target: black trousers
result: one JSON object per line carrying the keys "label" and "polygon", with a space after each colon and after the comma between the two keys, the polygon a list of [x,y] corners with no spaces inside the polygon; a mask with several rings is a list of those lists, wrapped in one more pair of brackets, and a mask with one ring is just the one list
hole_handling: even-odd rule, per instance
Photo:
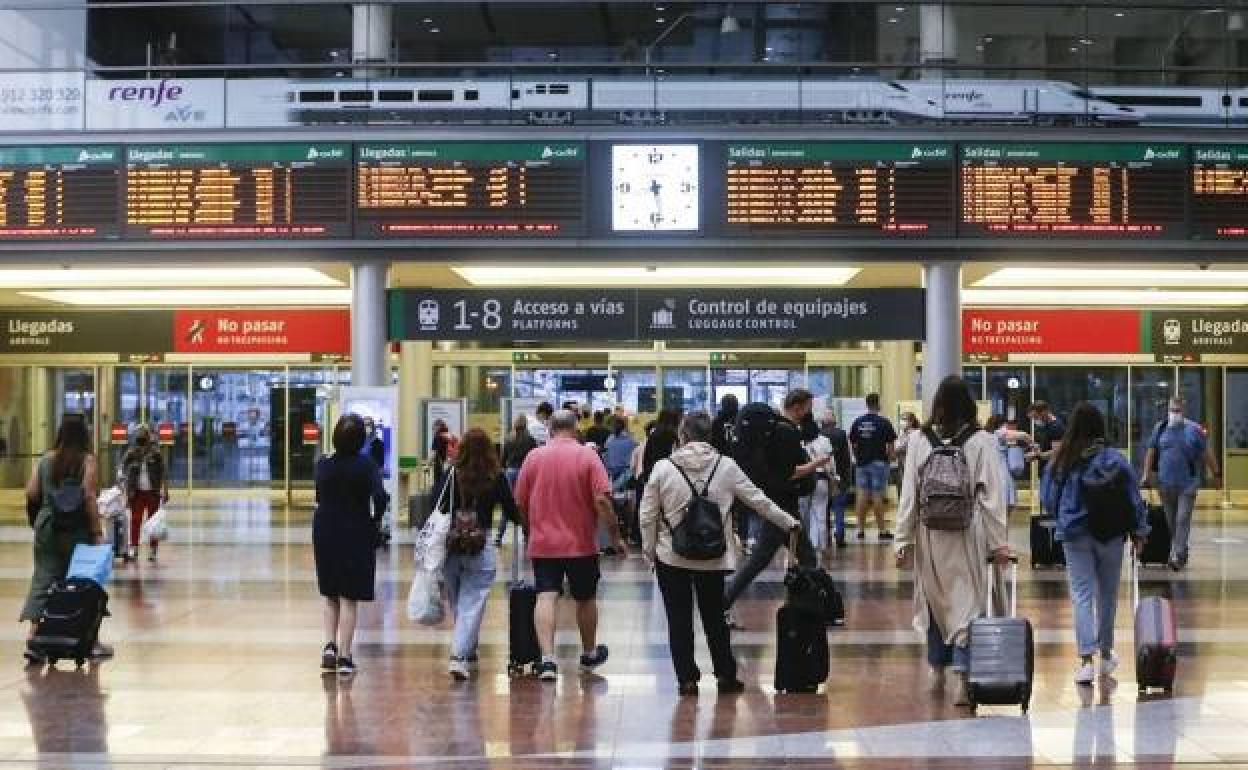
{"label": "black trousers", "polygon": [[659,561],[656,567],[656,574],[668,621],[670,650],[678,683],[695,682],[702,676],[695,662],[693,614],[695,597],[713,663],[715,676],[721,680],[736,680],[737,665],[731,651],[730,634],[724,618],[724,572],[691,570],[667,565]]}
{"label": "black trousers", "polygon": [[[774,524],[764,519],[760,523],[760,533],[754,549],[745,563],[728,579],[724,597],[724,609],[730,608],[736,600],[761,572],[768,567],[781,547],[787,547],[789,543],[789,533],[782,530]],[[817,563],[817,557],[805,533],[799,533],[796,556],[800,565],[813,568]]]}

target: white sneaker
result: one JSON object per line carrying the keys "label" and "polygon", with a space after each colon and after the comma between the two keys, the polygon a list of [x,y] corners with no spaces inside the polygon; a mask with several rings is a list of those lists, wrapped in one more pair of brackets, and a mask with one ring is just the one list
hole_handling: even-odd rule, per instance
{"label": "white sneaker", "polygon": [[1077,685],[1091,685],[1094,681],[1096,673],[1095,668],[1091,661],[1086,663],[1081,663],[1075,675],[1074,680]]}
{"label": "white sneaker", "polygon": [[448,664],[448,674],[457,681],[466,681],[470,678],[471,674],[470,668],[466,661],[456,658],[452,658]]}
{"label": "white sneaker", "polygon": [[1100,676],[1110,676],[1116,671],[1120,664],[1120,659],[1116,652],[1111,650],[1106,657],[1103,653],[1100,663]]}
{"label": "white sneaker", "polygon": [[929,690],[932,694],[943,692],[946,682],[946,669],[942,666],[929,666],[929,677],[928,682]]}

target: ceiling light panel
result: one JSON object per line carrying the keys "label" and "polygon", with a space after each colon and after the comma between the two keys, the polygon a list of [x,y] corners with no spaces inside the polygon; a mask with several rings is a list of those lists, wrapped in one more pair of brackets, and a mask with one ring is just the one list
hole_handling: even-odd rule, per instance
{"label": "ceiling light panel", "polygon": [[1248,291],[1176,291],[1129,289],[1071,289],[1056,293],[1048,289],[963,289],[962,300],[966,306],[1135,306],[1139,307],[1176,306],[1206,307],[1248,306]]}
{"label": "ceiling light panel", "polygon": [[350,306],[351,290],[344,288],[330,289],[300,288],[240,289],[152,289],[140,290],[114,289],[21,291],[21,295],[61,304],[80,306],[167,306],[176,307],[199,306],[277,306],[282,305],[305,306]]}
{"label": "ceiling light panel", "polygon": [[1006,267],[974,282],[975,287],[1011,287],[1022,288],[1037,287],[1060,288],[1159,288],[1170,287],[1193,288],[1224,288],[1248,287],[1248,270],[1151,269],[1046,267]]}
{"label": "ceiling light panel", "polygon": [[253,287],[274,286],[297,287],[342,287],[342,282],[313,268],[276,266],[270,267],[232,266],[201,268],[135,266],[120,268],[0,268],[0,288],[21,289],[86,288],[135,288]]}
{"label": "ceiling light panel", "polygon": [[715,265],[650,267],[642,266],[615,266],[583,267],[571,265],[535,265],[526,267],[498,266],[467,266],[452,269],[471,285],[491,287],[524,286],[596,287],[607,286],[636,287],[732,287],[748,288],[764,286],[843,286],[860,272],[860,268],[799,265],[775,265],[735,266]]}

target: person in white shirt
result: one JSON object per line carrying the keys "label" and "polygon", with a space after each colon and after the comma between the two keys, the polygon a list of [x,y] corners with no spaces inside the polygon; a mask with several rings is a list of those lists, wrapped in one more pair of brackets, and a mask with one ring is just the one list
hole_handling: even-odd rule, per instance
{"label": "person in white shirt", "polygon": [[550,439],[549,423],[554,410],[552,404],[548,402],[543,402],[537,406],[535,414],[536,419],[528,424],[528,429],[529,433],[536,442],[538,446],[544,446]]}

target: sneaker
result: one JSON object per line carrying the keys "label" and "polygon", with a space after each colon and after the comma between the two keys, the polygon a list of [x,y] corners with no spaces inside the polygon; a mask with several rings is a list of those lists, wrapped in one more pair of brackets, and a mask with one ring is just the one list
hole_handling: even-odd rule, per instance
{"label": "sneaker", "polygon": [[455,680],[460,682],[467,681],[472,675],[466,660],[458,658],[451,658],[448,665],[448,674]]}
{"label": "sneaker", "polygon": [[501,548],[503,545],[503,540],[501,537],[497,537],[493,540],[495,548]]}
{"label": "sneaker", "polygon": [[598,644],[592,652],[584,653],[580,656],[580,665],[583,670],[588,671],[592,671],[607,662],[609,654],[607,646]]}
{"label": "sneaker", "polygon": [[157,563],[157,551],[153,547],[149,553],[148,559],[147,559],[149,563],[153,564]]}
{"label": "sneaker", "polygon": [[123,561],[126,563],[133,563],[137,561],[137,553],[136,549],[132,548],[124,554]]}
{"label": "sneaker", "polygon": [[1168,566],[1172,571],[1177,572],[1182,571],[1182,563],[1177,559],[1170,559],[1168,562]]}
{"label": "sneaker", "polygon": [[337,664],[337,673],[346,676],[357,674],[357,668],[350,656],[346,657],[339,657]]}
{"label": "sneaker", "polygon": [[470,673],[474,675],[479,673],[480,665],[479,658],[476,654],[468,656],[465,660],[465,662]]}
{"label": "sneaker", "polygon": [[1077,685],[1091,685],[1094,681],[1096,672],[1093,664],[1090,660],[1086,662],[1081,662],[1079,667],[1076,672],[1074,680]]}
{"label": "sneaker", "polygon": [[556,663],[552,661],[544,661],[536,665],[536,669],[538,677],[541,681],[556,681],[558,677],[558,667]]}
{"label": "sneaker", "polygon": [[32,666],[39,666],[44,665],[47,661],[47,657],[41,652],[31,648],[27,647],[23,654],[24,659],[27,665]]}
{"label": "sneaker", "polygon": [[718,693],[722,695],[734,695],[743,693],[745,690],[745,684],[736,678],[730,680],[726,679],[719,680],[717,685]]}
{"label": "sneaker", "polygon": [[929,682],[928,680],[929,691],[933,693],[939,693],[944,691],[946,682],[946,668],[942,666],[929,666]]}
{"label": "sneaker", "polygon": [[321,669],[325,672],[335,672],[338,667],[338,650],[337,645],[331,642],[326,644],[323,649],[321,659]]}
{"label": "sneaker", "polygon": [[683,697],[688,696],[692,696],[696,697],[699,693],[699,686],[697,681],[687,682],[679,683],[678,688],[678,694]]}
{"label": "sneaker", "polygon": [[891,532],[887,531],[881,531],[878,536],[879,541],[884,542],[890,542],[894,540],[894,536]]}
{"label": "sneaker", "polygon": [[846,538],[842,535],[837,535],[835,539],[835,544],[838,549],[843,549],[847,547],[847,543]]}
{"label": "sneaker", "polygon": [[1107,653],[1102,653],[1100,665],[1100,675],[1106,677],[1110,676],[1116,671],[1120,664],[1120,657],[1112,650]]}

